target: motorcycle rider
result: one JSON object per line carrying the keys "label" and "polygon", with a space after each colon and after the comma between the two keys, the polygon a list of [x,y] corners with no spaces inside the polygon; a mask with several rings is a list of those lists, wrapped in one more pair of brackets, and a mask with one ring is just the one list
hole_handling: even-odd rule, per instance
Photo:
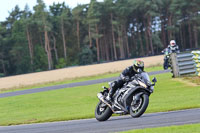
{"label": "motorcycle rider", "polygon": [[140,73],[144,71],[144,62],[140,60],[134,60],[133,63],[133,65],[128,67],[120,74],[119,78],[111,83],[110,84],[110,90],[107,97],[103,99],[109,104],[111,104],[112,97],[117,89],[122,87],[124,83],[129,82],[131,78],[131,77],[136,76],[134,75]]}
{"label": "motorcycle rider", "polygon": [[180,52],[179,49],[178,44],[177,46],[175,40],[171,40],[170,43],[167,48],[166,48],[161,52],[164,53],[165,57],[164,55],[164,62],[163,66],[164,70],[168,69],[168,68],[170,65],[170,60],[169,62],[170,54],[173,53],[179,53]]}
{"label": "motorcycle rider", "polygon": [[[171,40],[170,42],[170,46],[169,44],[168,47],[165,49],[170,53],[179,53],[180,51],[179,50],[179,46],[177,45],[175,40]],[[164,49],[162,52],[164,53]]]}

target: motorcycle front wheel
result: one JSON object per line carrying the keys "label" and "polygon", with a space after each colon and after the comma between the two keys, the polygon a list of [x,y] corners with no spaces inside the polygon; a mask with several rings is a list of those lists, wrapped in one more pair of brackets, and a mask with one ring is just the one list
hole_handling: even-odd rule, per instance
{"label": "motorcycle front wheel", "polygon": [[165,59],[164,62],[163,66],[164,70],[167,70],[169,66],[169,64],[168,59]]}
{"label": "motorcycle front wheel", "polygon": [[100,101],[97,105],[95,111],[95,116],[98,121],[105,121],[110,118],[113,112],[112,111],[106,104]]}
{"label": "motorcycle front wheel", "polygon": [[131,105],[129,109],[130,113],[130,115],[134,118],[140,117],[146,110],[148,106],[149,102],[149,96],[147,94],[143,94],[142,96],[141,94],[140,100],[135,103],[133,100],[131,103]]}

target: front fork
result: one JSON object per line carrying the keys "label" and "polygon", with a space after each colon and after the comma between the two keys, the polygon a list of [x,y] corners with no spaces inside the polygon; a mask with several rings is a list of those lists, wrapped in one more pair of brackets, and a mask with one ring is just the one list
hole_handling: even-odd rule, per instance
{"label": "front fork", "polygon": [[140,100],[141,95],[145,94],[143,93],[145,92],[141,92],[133,96],[133,104],[137,104]]}

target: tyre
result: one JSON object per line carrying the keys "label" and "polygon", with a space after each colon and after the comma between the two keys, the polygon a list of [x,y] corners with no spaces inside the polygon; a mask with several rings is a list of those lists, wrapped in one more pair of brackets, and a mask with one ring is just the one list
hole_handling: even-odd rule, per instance
{"label": "tyre", "polygon": [[131,105],[129,109],[130,113],[130,115],[134,118],[140,117],[146,110],[148,106],[149,102],[149,96],[147,94],[143,94],[142,96],[141,94],[140,100],[136,103],[135,104],[133,100],[131,103]]}
{"label": "tyre", "polygon": [[168,69],[169,66],[168,59],[165,59],[164,62],[163,66],[164,70]]}
{"label": "tyre", "polygon": [[169,67],[165,65],[163,66],[164,70],[167,70],[168,68]]}
{"label": "tyre", "polygon": [[97,105],[95,111],[95,116],[98,121],[105,121],[110,118],[113,112],[112,111],[107,105],[100,101]]}

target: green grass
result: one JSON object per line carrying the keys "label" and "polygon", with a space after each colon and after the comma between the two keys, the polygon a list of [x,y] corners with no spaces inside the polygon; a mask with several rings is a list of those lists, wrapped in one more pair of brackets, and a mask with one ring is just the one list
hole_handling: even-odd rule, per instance
{"label": "green grass", "polygon": [[[70,88],[63,89],[44,92],[4,98],[0,98],[0,125],[10,125],[28,123],[46,122],[53,121],[57,121],[77,119],[90,118],[94,118],[94,113],[95,107],[98,101],[96,95],[101,89],[101,85],[107,86],[107,83],[100,84]],[[154,93],[150,97],[150,103],[146,112],[155,112],[176,110],[192,108],[200,108],[200,101],[199,103],[200,96],[200,87],[198,86],[195,87],[186,85],[185,84],[171,79],[171,73],[156,75],[158,82],[156,85]]]}
{"label": "green grass", "polygon": [[147,112],[170,111],[182,109],[195,108],[196,108],[200,107],[200,101],[199,103],[200,93],[200,87],[198,86],[191,86],[182,82],[177,81],[172,79],[170,73],[166,74],[164,74],[157,76],[158,78],[158,82],[155,89],[154,93],[150,97],[150,105],[147,110]]}
{"label": "green grass", "polygon": [[[120,72],[115,72],[117,73],[109,73],[93,76],[87,77],[83,77],[72,79],[64,79],[60,81],[51,82],[47,83],[38,84],[27,86],[23,86],[10,88],[0,89],[0,93],[12,92],[22,90],[29,89],[38,88],[50,86],[65,84],[78,82],[90,80],[100,79],[112,77],[116,77],[120,75]],[[159,66],[153,66],[146,68],[145,67],[145,71],[149,72],[154,71],[162,70],[162,66],[158,65]]]}
{"label": "green grass", "polygon": [[174,126],[164,127],[154,128],[140,129],[136,130],[132,130],[124,132],[122,133],[200,133],[200,124],[187,124],[189,125]]}
{"label": "green grass", "polygon": [[55,121],[68,120],[86,118],[90,118],[94,117],[94,109],[97,102],[98,101],[96,97],[97,92],[99,92],[102,84],[98,84],[98,85],[87,86],[81,87],[70,88],[58,90],[39,93],[24,95],[12,97],[5,98],[1,98],[0,101],[0,125],[6,125],[19,124],[37,122]]}

